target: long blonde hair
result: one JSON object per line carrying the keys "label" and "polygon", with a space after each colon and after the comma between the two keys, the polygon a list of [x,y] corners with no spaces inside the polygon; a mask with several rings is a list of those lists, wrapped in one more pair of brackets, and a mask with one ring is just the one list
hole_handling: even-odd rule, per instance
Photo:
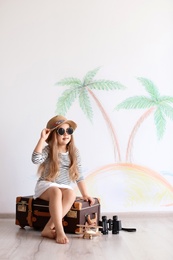
{"label": "long blonde hair", "polygon": [[[56,131],[54,131],[51,133],[51,137],[48,144],[49,144],[49,164],[48,175],[46,176],[46,180],[50,181],[54,181],[59,174],[59,164],[60,166],[59,150],[58,141]],[[70,142],[67,145],[67,149],[69,153],[70,164],[69,167],[69,176],[72,181],[74,181],[78,179],[79,177],[79,175],[77,163],[77,148],[75,147],[73,135],[72,134]],[[39,166],[38,171],[38,172],[41,176],[44,172],[46,167],[46,163],[44,162]]]}

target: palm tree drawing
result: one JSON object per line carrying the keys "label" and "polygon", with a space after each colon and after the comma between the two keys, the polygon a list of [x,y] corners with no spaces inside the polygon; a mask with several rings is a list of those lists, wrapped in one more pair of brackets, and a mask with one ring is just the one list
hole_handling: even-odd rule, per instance
{"label": "palm tree drawing", "polygon": [[93,115],[93,111],[90,103],[89,94],[93,98],[101,112],[109,130],[113,141],[115,161],[121,161],[120,149],[116,134],[111,121],[108,116],[104,108],[99,100],[94,93],[93,90],[102,90],[106,91],[113,90],[120,90],[126,88],[120,83],[115,81],[105,80],[104,79],[98,80],[93,80],[100,68],[97,68],[88,72],[85,76],[83,80],[76,78],[72,77],[66,78],[56,83],[56,85],[62,86],[69,87],[69,88],[65,90],[59,98],[56,105],[56,113],[60,114],[65,115],[75,100],[78,98],[80,107],[88,119],[92,122]]}
{"label": "palm tree drawing", "polygon": [[161,96],[157,88],[151,80],[144,78],[141,77],[137,78],[141,84],[142,84],[149,95],[150,96],[136,96],[128,98],[118,105],[117,105],[115,109],[119,110],[120,109],[147,109],[147,110],[138,120],[131,132],[128,143],[126,153],[126,162],[131,162],[133,144],[134,142],[134,138],[139,128],[144,120],[152,113],[154,113],[154,122],[156,129],[158,139],[160,140],[163,136],[165,132],[166,126],[166,118],[173,120],[173,107],[170,105],[173,104],[173,97],[167,96]]}

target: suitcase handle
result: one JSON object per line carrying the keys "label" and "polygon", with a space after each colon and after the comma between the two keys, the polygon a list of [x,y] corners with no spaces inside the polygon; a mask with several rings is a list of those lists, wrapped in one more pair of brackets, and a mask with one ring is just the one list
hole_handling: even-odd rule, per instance
{"label": "suitcase handle", "polygon": [[43,212],[36,210],[34,210],[34,215],[39,216],[46,217],[50,217],[50,213],[48,212]]}
{"label": "suitcase handle", "polygon": [[97,213],[94,213],[94,215],[95,215],[93,219],[91,219],[90,215],[86,215],[85,217],[86,221],[87,224],[92,225],[97,225],[98,222],[97,217]]}

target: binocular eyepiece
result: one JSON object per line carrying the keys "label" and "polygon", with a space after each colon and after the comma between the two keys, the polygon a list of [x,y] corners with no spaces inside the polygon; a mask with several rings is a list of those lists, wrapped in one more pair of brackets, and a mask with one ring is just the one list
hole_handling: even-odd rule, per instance
{"label": "binocular eyepiece", "polygon": [[122,229],[121,225],[121,221],[117,219],[119,218],[117,216],[113,216],[113,219],[107,219],[107,217],[106,216],[102,216],[102,221],[99,221],[99,225],[103,227],[103,228],[99,230],[103,233],[103,235],[109,234],[107,233],[110,231],[112,231],[112,234],[118,234],[121,229]]}

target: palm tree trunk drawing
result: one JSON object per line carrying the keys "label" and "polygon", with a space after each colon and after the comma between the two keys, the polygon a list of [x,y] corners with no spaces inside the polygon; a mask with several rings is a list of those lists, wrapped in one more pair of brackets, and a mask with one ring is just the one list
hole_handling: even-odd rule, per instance
{"label": "palm tree trunk drawing", "polygon": [[139,119],[135,125],[130,135],[127,147],[126,156],[126,162],[130,162],[131,164],[132,160],[131,159],[132,155],[132,151],[133,147],[134,139],[138,130],[140,126],[147,117],[149,117],[149,116],[153,111],[155,108],[153,107],[151,108],[144,113]]}
{"label": "palm tree trunk drawing", "polygon": [[[108,129],[110,132],[112,138],[114,150],[115,161],[121,162],[120,148],[119,145],[116,133],[115,134],[115,130],[112,124],[110,119],[104,109],[101,103],[92,91],[87,87],[87,89],[88,91],[95,101],[102,114],[104,119],[105,119]],[[117,157],[117,153],[118,155],[118,160]]]}

